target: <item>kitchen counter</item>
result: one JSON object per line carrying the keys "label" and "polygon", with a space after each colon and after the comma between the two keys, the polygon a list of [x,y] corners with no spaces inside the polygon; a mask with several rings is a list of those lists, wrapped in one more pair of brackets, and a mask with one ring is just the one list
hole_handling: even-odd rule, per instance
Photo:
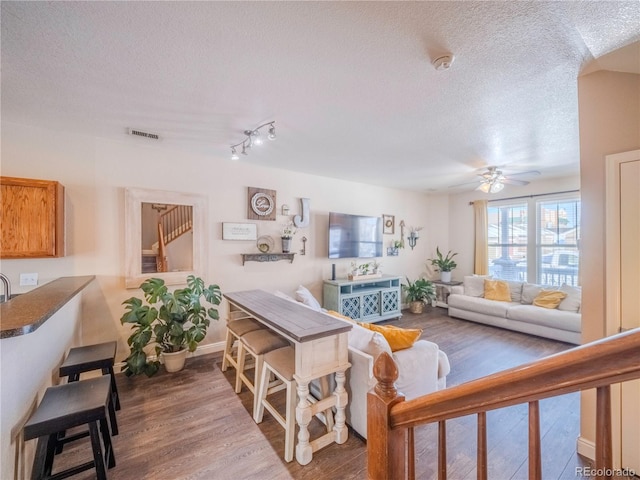
{"label": "kitchen counter", "polygon": [[7,302],[0,304],[0,339],[20,336],[33,332],[45,323],[48,319],[65,305],[72,298],[94,280],[96,276],[62,277],[26,293],[19,295]]}

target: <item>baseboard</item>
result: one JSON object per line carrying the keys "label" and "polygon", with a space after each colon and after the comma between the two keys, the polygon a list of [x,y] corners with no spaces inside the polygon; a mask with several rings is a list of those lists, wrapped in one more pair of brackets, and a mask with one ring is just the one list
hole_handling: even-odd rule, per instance
{"label": "baseboard", "polygon": [[[213,353],[220,352],[224,351],[225,343],[226,342],[222,341],[200,346],[198,346],[194,352],[187,352],[187,358]],[[121,371],[125,366],[125,362],[118,362],[114,364],[114,371],[117,373]],[[148,359],[152,361],[156,360],[156,355],[149,355]]]}
{"label": "baseboard", "polygon": [[577,453],[591,460],[595,460],[595,443],[589,440],[588,440],[581,436],[579,436],[577,440]]}

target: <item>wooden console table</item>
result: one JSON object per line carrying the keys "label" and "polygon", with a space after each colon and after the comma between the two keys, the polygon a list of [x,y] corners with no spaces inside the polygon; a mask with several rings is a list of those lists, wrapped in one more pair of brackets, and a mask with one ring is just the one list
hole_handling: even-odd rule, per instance
{"label": "wooden console table", "polygon": [[[233,317],[232,312],[241,311],[248,314],[291,342],[295,348],[295,379],[297,384],[298,402],[296,409],[296,419],[299,426],[298,440],[296,447],[296,460],[302,465],[306,465],[312,460],[313,452],[333,442],[340,444],[346,442],[349,434],[346,425],[345,409],[349,397],[344,387],[346,369],[350,367],[348,360],[348,333],[352,327],[345,322],[266,292],[261,290],[251,290],[224,294],[229,303],[229,318]],[[310,442],[308,426],[315,414],[333,407],[336,409],[334,430]],[[309,382],[331,374],[335,375],[336,387],[331,395],[314,403],[310,402]]]}

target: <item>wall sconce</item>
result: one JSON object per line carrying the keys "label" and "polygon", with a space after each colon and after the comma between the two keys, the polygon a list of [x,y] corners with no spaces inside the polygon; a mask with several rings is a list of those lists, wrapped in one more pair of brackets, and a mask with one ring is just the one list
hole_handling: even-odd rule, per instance
{"label": "wall sconce", "polygon": [[261,145],[263,142],[262,138],[260,134],[260,129],[268,126],[267,138],[270,140],[276,140],[275,121],[271,121],[261,125],[252,130],[245,130],[244,133],[246,137],[245,139],[238,143],[230,146],[231,150],[231,160],[237,160],[240,158],[236,149],[241,147],[241,153],[244,155],[248,155],[247,150],[251,149],[253,145]]}
{"label": "wall sconce", "polygon": [[290,211],[290,207],[286,204],[283,204],[281,207],[282,215],[287,216],[288,216]]}
{"label": "wall sconce", "polygon": [[418,232],[414,231],[412,231],[408,234],[410,235],[407,237],[409,245],[411,248],[413,250],[419,237],[419,236]]}

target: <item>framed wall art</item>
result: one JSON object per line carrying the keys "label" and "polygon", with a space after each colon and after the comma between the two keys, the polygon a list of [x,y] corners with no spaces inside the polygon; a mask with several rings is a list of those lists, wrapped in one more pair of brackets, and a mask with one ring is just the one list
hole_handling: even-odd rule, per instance
{"label": "framed wall art", "polygon": [[395,232],[395,217],[392,215],[388,215],[384,214],[382,215],[383,219],[383,234],[394,234]]}
{"label": "framed wall art", "polygon": [[247,218],[251,220],[261,220],[276,221],[276,191],[268,189],[252,187],[248,187],[248,209]]}
{"label": "framed wall art", "polygon": [[223,240],[257,240],[257,228],[256,224],[248,223],[236,223],[222,222],[222,236]]}

